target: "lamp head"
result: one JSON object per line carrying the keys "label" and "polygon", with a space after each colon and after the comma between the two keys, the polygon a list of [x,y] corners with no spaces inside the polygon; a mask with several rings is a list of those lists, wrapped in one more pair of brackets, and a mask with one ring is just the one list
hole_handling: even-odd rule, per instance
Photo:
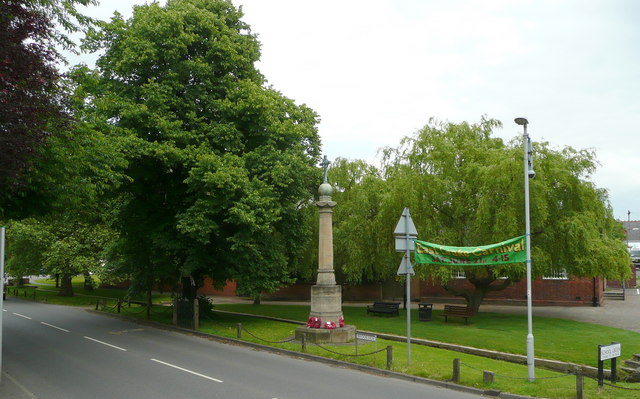
{"label": "lamp head", "polygon": [[515,122],[519,125],[526,125],[528,124],[528,120],[524,117],[517,117],[519,118],[515,118]]}

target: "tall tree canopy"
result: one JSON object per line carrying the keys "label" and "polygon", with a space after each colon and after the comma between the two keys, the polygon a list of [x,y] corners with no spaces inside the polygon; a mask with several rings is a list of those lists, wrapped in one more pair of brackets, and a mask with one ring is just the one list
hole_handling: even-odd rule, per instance
{"label": "tall tree canopy", "polygon": [[27,173],[32,166],[46,140],[66,121],[62,92],[58,84],[59,74],[55,64],[62,61],[54,46],[61,43],[72,49],[72,44],[66,34],[55,29],[54,22],[60,23],[67,32],[77,31],[92,21],[75,10],[74,4],[93,4],[94,0],[67,0],[60,2],[53,0],[0,0],[0,84],[0,171],[0,185],[4,188],[0,194],[0,217],[5,213],[6,202],[29,186],[30,179]]}
{"label": "tall tree canopy", "polygon": [[[521,138],[508,143],[492,136],[493,130],[501,126],[497,120],[483,119],[477,124],[440,122],[433,120],[413,136],[403,139],[399,147],[383,149],[383,166],[380,172],[370,173],[365,167],[349,168],[338,163],[332,171],[341,186],[346,170],[358,170],[360,183],[344,187],[340,205],[348,210],[337,219],[336,235],[349,232],[349,249],[339,259],[351,280],[393,276],[400,259],[388,260],[393,253],[392,231],[404,206],[410,207],[421,240],[454,246],[473,246],[493,243],[524,234],[523,154]],[[614,220],[605,191],[594,186],[589,178],[597,165],[594,152],[569,148],[553,149],[547,142],[535,142],[534,147],[536,162],[536,178],[530,180],[533,257],[533,275],[540,276],[562,270],[577,276],[601,276],[609,278],[622,278],[629,272],[629,258],[623,241],[624,235],[620,225]],[[476,310],[488,292],[505,288],[525,275],[524,263],[487,267],[469,266],[462,268],[474,289],[461,291],[449,284],[453,276],[451,267],[420,265],[415,270],[423,277],[434,276],[452,293],[465,297]],[[353,226],[361,226],[368,235],[361,240],[353,230]]]}
{"label": "tall tree canopy", "polygon": [[130,180],[121,186],[115,220],[121,238],[110,247],[110,263],[148,289],[156,282],[165,279],[210,276],[220,283],[234,277],[244,292],[256,295],[263,290],[273,290],[289,279],[290,266],[300,257],[304,249],[305,225],[299,208],[311,199],[319,174],[319,143],[316,114],[304,105],[298,105],[269,86],[254,65],[259,58],[259,43],[230,1],[214,0],[169,0],[164,8],[156,3],[135,7],[132,18],[125,21],[119,14],[89,34],[85,45],[92,50],[104,49],[95,71],[76,70],[77,92],[86,96],[82,118],[123,144],[128,164],[124,172]]}

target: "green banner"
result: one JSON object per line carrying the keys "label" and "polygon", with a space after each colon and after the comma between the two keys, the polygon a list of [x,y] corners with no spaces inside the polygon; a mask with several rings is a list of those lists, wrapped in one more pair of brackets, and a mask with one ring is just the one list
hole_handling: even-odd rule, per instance
{"label": "green banner", "polygon": [[423,263],[450,266],[483,266],[522,262],[526,262],[525,236],[521,236],[498,243],[484,246],[470,247],[457,247],[447,246],[416,240],[414,241],[415,249],[415,264]]}

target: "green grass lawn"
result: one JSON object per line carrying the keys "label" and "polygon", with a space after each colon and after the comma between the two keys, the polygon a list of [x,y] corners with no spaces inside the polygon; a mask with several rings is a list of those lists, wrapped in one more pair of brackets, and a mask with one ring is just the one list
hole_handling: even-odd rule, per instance
{"label": "green grass lawn", "polygon": [[[32,299],[33,292],[35,287],[37,301],[61,305],[89,307],[95,306],[98,298],[106,298],[115,300],[119,299],[146,300],[145,295],[132,295],[128,291],[123,289],[97,288],[90,290],[84,288],[84,277],[78,276],[72,279],[74,293],[74,297],[62,297],[58,295],[59,290],[55,286],[55,280],[45,279],[37,280],[37,284],[30,284],[24,287],[17,287],[20,296],[24,298],[24,293],[27,292],[27,299]],[[154,303],[167,302],[171,302],[171,297],[169,293],[162,294],[154,293],[152,299]],[[13,293],[14,287],[8,286],[10,297]],[[94,277],[95,286],[99,285],[99,280]]]}
{"label": "green grass lawn", "polygon": [[[597,366],[597,344],[609,344],[613,341],[622,343],[623,359],[631,358],[634,353],[640,353],[640,333],[604,326],[562,319],[535,317],[533,323],[536,357],[563,361],[593,366]],[[526,355],[527,318],[523,315],[514,315],[482,312],[470,319],[469,325],[465,325],[463,319],[453,319],[445,323],[443,318],[439,317],[440,311],[434,311],[431,322],[419,322],[417,310],[412,310],[412,337],[420,338],[510,353]],[[356,325],[358,329],[406,336],[406,314],[402,309],[400,317],[375,316],[367,315],[365,308],[344,306],[343,311],[347,323]],[[309,306],[278,305],[221,304],[216,305],[216,309],[271,316],[300,321],[306,321],[309,313]]]}
{"label": "green grass lawn", "polygon": [[[378,339],[378,342],[359,346],[359,354],[375,352],[389,345],[393,346],[393,370],[400,372],[438,380],[446,380],[452,378],[452,366],[454,357],[461,359],[461,384],[484,389],[492,389],[524,395],[551,398],[575,398],[575,380],[574,376],[536,368],[536,381],[531,383],[526,380],[527,374],[527,366],[413,344],[411,348],[411,365],[407,365],[407,350],[406,343]],[[296,351],[302,350],[300,344],[292,342],[276,343],[274,342],[291,340],[295,333],[296,325],[256,318],[246,317],[235,314],[216,313],[201,322],[201,330],[213,334],[235,338],[237,334],[237,324],[242,323],[243,331],[241,339]],[[355,357],[355,345],[325,345],[321,346],[307,345],[307,352],[323,356],[385,369],[386,365],[386,353],[382,352],[369,356]],[[291,314],[303,315],[305,319],[309,310],[306,306],[272,305],[218,305],[216,309],[249,313],[260,313],[277,317],[290,318]],[[585,398],[624,399],[638,398],[640,392],[606,388],[599,393],[596,381],[585,378]],[[349,319],[361,329],[380,331],[375,325],[407,321],[396,317],[363,316],[363,320],[369,319],[370,327],[364,328],[356,321]],[[482,376],[484,370],[493,372],[496,376],[493,384],[484,384]],[[343,308],[346,314],[355,311],[365,312],[364,308]],[[640,384],[618,383],[621,387],[640,388]],[[466,331],[466,335],[473,335],[477,331],[471,324]],[[441,321],[421,323],[431,328]],[[523,345],[526,338],[522,337]]]}

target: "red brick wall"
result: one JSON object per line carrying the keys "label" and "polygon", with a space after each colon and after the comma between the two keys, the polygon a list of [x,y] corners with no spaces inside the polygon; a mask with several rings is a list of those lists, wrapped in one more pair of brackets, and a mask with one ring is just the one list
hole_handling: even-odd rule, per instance
{"label": "red brick wall", "polygon": [[[593,305],[594,293],[598,304],[602,304],[602,293],[604,289],[604,280],[599,278],[572,278],[568,280],[548,280],[536,279],[532,285],[532,302],[539,305],[560,305],[589,306]],[[392,300],[402,300],[402,294],[401,283],[392,281],[382,284],[358,285],[343,285],[343,301],[370,301],[383,299]],[[431,280],[423,281],[412,279],[412,299],[433,302],[464,302],[463,298],[453,296],[445,291],[439,284],[433,284]],[[491,303],[526,303],[526,281],[522,280],[504,290],[490,293],[485,301]],[[311,283],[299,283],[281,289],[273,293],[263,295],[264,300],[310,300]],[[235,296],[236,285],[234,281],[229,281],[223,290],[215,290],[210,279],[206,279],[203,287],[198,290],[198,294],[222,296]],[[458,288],[471,287],[467,280],[460,279],[455,283]]]}
{"label": "red brick wall", "polygon": [[[568,280],[548,280],[538,279],[532,282],[532,302],[538,304],[561,305],[593,305],[594,292],[599,304],[601,302],[602,286],[600,279],[586,278],[572,278]],[[501,291],[492,292],[486,297],[485,302],[506,303],[526,303],[526,280],[522,280]],[[435,284],[430,280],[420,282],[420,295],[424,300],[441,302],[448,301],[456,302],[463,301],[463,298],[454,296],[445,291],[440,284]],[[466,280],[460,279],[453,283],[455,288],[470,288],[473,286]]]}
{"label": "red brick wall", "polygon": [[[342,297],[343,301],[366,301],[380,299],[383,291],[381,284],[361,285],[346,285],[342,285]],[[273,293],[267,294],[263,294],[262,298],[266,300],[310,300],[311,283],[299,283],[286,287],[284,287]]]}
{"label": "red brick wall", "polygon": [[224,296],[231,297],[236,296],[236,281],[227,281],[225,285],[222,290],[215,289],[213,280],[209,278],[205,278],[204,282],[202,287],[197,290],[198,294],[205,295]]}

